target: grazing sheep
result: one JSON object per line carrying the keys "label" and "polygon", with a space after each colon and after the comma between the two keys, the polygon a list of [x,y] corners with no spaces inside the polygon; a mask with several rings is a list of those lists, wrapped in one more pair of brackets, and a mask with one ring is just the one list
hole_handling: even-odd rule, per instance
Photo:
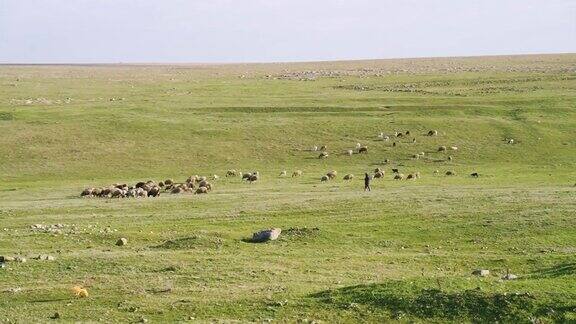
{"label": "grazing sheep", "polygon": [[455,172],[450,170],[446,172],[446,176],[451,176],[455,175]]}
{"label": "grazing sheep", "polygon": [[110,196],[111,190],[111,188],[104,188],[101,190],[100,197],[106,197]]}
{"label": "grazing sheep", "polygon": [[242,175],[242,180],[249,180],[249,179],[252,174],[250,173],[245,173],[243,174]]}
{"label": "grazing sheep", "polygon": [[361,155],[362,153],[367,154],[368,152],[368,148],[365,146],[361,147],[360,147],[358,151]]}
{"label": "grazing sheep", "polygon": [[352,156],[353,154],[353,150],[347,150],[346,153],[347,155]]}
{"label": "grazing sheep", "polygon": [[446,146],[440,146],[438,149],[439,152],[442,152],[447,150]]}
{"label": "grazing sheep", "polygon": [[514,139],[510,139],[506,142],[509,144],[514,144]]}
{"label": "grazing sheep", "polygon": [[427,135],[430,136],[436,136],[438,135],[438,131],[436,130],[430,130]]}
{"label": "grazing sheep", "polygon": [[171,179],[166,179],[164,182],[165,185],[173,185],[174,183],[175,182]]}
{"label": "grazing sheep", "polygon": [[94,188],[88,188],[84,189],[81,193],[81,197],[91,197],[93,194]]}
{"label": "grazing sheep", "polygon": [[199,187],[195,192],[195,194],[207,194],[208,192],[208,188],[206,187]]}
{"label": "grazing sheep", "polygon": [[413,138],[412,143],[416,143],[416,138]]}
{"label": "grazing sheep", "polygon": [[394,176],[394,180],[403,180],[405,178],[403,174],[397,174]]}
{"label": "grazing sheep", "polygon": [[214,175],[210,178],[214,181],[215,181],[219,179],[219,176],[218,175]]}
{"label": "grazing sheep", "polygon": [[182,187],[178,186],[176,187],[175,187],[169,192],[172,194],[179,194],[185,191],[184,190]]}
{"label": "grazing sheep", "polygon": [[324,146],[321,146],[320,150],[322,151],[326,151],[327,150],[327,146],[326,145],[322,145]]}
{"label": "grazing sheep", "polygon": [[148,192],[147,196],[150,197],[159,197],[160,195],[160,187],[156,186],[153,186]]}
{"label": "grazing sheep", "polygon": [[92,195],[98,197],[100,196],[102,189],[100,188],[96,188],[92,190]]}
{"label": "grazing sheep", "polygon": [[396,137],[401,138],[405,135],[404,134],[400,132],[401,133],[397,133]]}
{"label": "grazing sheep", "polygon": [[336,178],[337,174],[337,171],[333,170],[328,172],[327,172],[326,176],[330,179],[332,179]]}
{"label": "grazing sheep", "polygon": [[419,155],[424,156],[425,154],[425,152],[420,152]]}
{"label": "grazing sheep", "polygon": [[419,159],[420,157],[420,155],[419,154],[416,154],[412,155],[412,158],[415,159]]}
{"label": "grazing sheep", "polygon": [[395,147],[396,147],[397,143],[396,145],[396,142],[393,142],[392,146]]}
{"label": "grazing sheep", "polygon": [[136,190],[138,189],[130,188],[129,188],[126,194],[126,197],[132,198],[136,197]]}
{"label": "grazing sheep", "polygon": [[415,175],[411,173],[412,174],[408,174],[406,178],[406,180],[415,179]]}
{"label": "grazing sheep", "polygon": [[451,146],[450,149],[454,151],[457,151],[458,149],[459,148],[455,146]]}
{"label": "grazing sheep", "polygon": [[382,139],[385,141],[389,141],[390,137],[386,135],[385,137],[384,135]]}
{"label": "grazing sheep", "polygon": [[238,174],[238,173],[235,169],[231,169],[226,172],[226,177],[235,176],[239,175]]}
{"label": "grazing sheep", "polygon": [[197,177],[199,176],[195,176],[196,178],[196,182],[198,183],[204,181],[208,180],[207,179],[207,177],[203,176]]}
{"label": "grazing sheep", "polygon": [[194,176],[190,176],[186,179],[186,183],[195,183],[197,181],[197,177],[195,174]]}
{"label": "grazing sheep", "polygon": [[390,162],[390,160],[389,159],[385,159],[383,162],[383,164],[389,164]]}
{"label": "grazing sheep", "polygon": [[323,175],[320,180],[322,181],[320,182],[325,182],[329,180],[329,177],[327,175]]}
{"label": "grazing sheep", "polygon": [[286,170],[282,170],[284,171],[281,171],[279,176],[281,177],[285,177],[287,175],[287,171]]}
{"label": "grazing sheep", "polygon": [[409,130],[405,132],[405,135],[410,135],[410,131]]}
{"label": "grazing sheep", "polygon": [[384,134],[383,132],[380,132],[378,136],[378,138],[383,139],[385,135]]}
{"label": "grazing sheep", "polygon": [[163,181],[160,181],[158,185],[159,187],[163,188],[165,184],[164,183]]}
{"label": "grazing sheep", "polygon": [[432,173],[436,174],[439,174],[439,170],[436,170]]}
{"label": "grazing sheep", "polygon": [[259,174],[257,173],[255,173],[251,175],[248,179],[249,182],[251,183],[256,181],[259,180]]}
{"label": "grazing sheep", "polygon": [[342,178],[345,180],[352,180],[354,177],[354,175],[352,174],[347,174]]}
{"label": "grazing sheep", "polygon": [[382,170],[375,172],[373,178],[383,178],[385,174],[386,173]]}
{"label": "grazing sheep", "polygon": [[453,157],[452,156],[448,156],[448,160],[451,161],[453,160]]}
{"label": "grazing sheep", "polygon": [[479,177],[479,174],[476,172],[472,173],[471,172],[471,176],[477,178]]}
{"label": "grazing sheep", "polygon": [[200,181],[198,184],[199,187],[208,187],[208,183],[209,184],[207,180],[202,180],[204,181]]}
{"label": "grazing sheep", "polygon": [[392,171],[394,173],[399,173],[399,169],[395,168],[393,168]]}
{"label": "grazing sheep", "polygon": [[144,198],[148,196],[148,191],[147,191],[142,188],[137,188],[135,192],[135,197],[140,198]]}
{"label": "grazing sheep", "polygon": [[327,152],[321,152],[318,158],[323,159],[328,157],[329,156]]}
{"label": "grazing sheep", "polygon": [[292,177],[298,177],[302,175],[302,171],[301,170],[297,170],[292,173]]}
{"label": "grazing sheep", "polygon": [[415,172],[414,175],[416,179],[419,179],[420,177],[420,172]]}
{"label": "grazing sheep", "polygon": [[110,190],[110,196],[113,198],[121,198],[123,196],[123,192],[122,190],[115,187]]}
{"label": "grazing sheep", "polygon": [[140,188],[144,186],[145,185],[147,184],[144,182],[138,182],[137,184],[136,182],[135,188]]}
{"label": "grazing sheep", "polygon": [[379,167],[378,167],[374,169],[374,173],[382,172],[383,170]]}
{"label": "grazing sheep", "polygon": [[356,149],[359,149],[363,146],[359,143],[356,144]]}

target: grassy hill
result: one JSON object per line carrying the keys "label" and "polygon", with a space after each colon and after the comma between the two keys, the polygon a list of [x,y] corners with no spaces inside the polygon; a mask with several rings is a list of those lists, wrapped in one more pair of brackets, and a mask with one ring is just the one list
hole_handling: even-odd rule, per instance
{"label": "grassy hill", "polygon": [[[576,208],[576,54],[552,55],[262,64],[198,65],[0,66],[0,255],[28,257],[27,263],[8,262],[0,272],[0,319],[19,322],[46,321],[57,311],[63,321],[265,321],[421,321],[524,322],[534,319],[563,322],[576,320],[576,241],[574,212]],[[209,195],[169,195],[147,199],[81,199],[78,194],[86,187],[171,178],[182,181],[192,174],[220,176]],[[280,226],[284,231],[279,240],[258,245],[244,242],[255,230]],[[263,178],[252,184],[224,176],[227,169],[261,172]],[[384,167],[386,178],[374,180],[372,193],[363,193],[362,173]],[[421,180],[393,181],[392,167],[404,173],[421,172]],[[377,134],[409,131],[410,136],[383,142]],[[76,285],[87,287],[90,297],[78,299],[69,290]],[[320,160],[310,147],[328,145],[329,158]],[[368,146],[369,154],[344,155],[358,143]],[[302,178],[278,177],[281,170],[303,170]],[[330,170],[338,170],[339,178],[322,184],[319,178]],[[490,269],[488,278],[471,275],[476,268]],[[54,262],[30,259],[38,254],[54,255]],[[437,152],[441,145],[458,147],[458,151]],[[508,271],[519,276],[518,280],[500,280]],[[128,246],[114,245],[119,236],[128,238]],[[347,172],[357,175],[354,181],[341,180]],[[424,136],[431,129],[439,130],[438,137]],[[34,224],[60,227],[37,229]],[[422,151],[426,154],[417,160],[411,157]],[[449,169],[457,175],[444,176]],[[479,179],[468,176],[478,171]]]}

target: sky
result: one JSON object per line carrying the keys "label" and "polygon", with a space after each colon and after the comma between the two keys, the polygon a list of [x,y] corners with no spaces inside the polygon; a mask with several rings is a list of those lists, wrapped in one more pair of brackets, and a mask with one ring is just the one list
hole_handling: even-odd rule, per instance
{"label": "sky", "polygon": [[106,63],[151,62],[262,62],[450,56],[576,52],[576,0],[0,0],[0,63]]}

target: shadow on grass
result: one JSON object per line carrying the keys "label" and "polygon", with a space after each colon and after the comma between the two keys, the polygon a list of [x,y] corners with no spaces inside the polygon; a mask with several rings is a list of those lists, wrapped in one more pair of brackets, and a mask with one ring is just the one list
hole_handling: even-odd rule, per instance
{"label": "shadow on grass", "polygon": [[576,274],[576,262],[568,262],[564,263],[558,264],[548,268],[544,268],[536,271],[529,276],[534,279],[549,278],[554,278],[564,276],[572,275]]}
{"label": "shadow on grass", "polygon": [[477,323],[489,323],[500,322],[509,323],[528,322],[532,319],[542,317],[548,317],[555,321],[564,322],[566,313],[574,312],[576,305],[563,305],[562,303],[548,304],[539,300],[536,296],[528,293],[504,293],[486,292],[478,289],[455,292],[449,292],[438,289],[419,288],[414,285],[399,281],[380,284],[351,286],[339,289],[320,292],[311,296],[333,307],[344,309],[350,309],[354,305],[360,305],[389,313],[392,317],[399,319],[405,316],[427,319],[461,320]]}

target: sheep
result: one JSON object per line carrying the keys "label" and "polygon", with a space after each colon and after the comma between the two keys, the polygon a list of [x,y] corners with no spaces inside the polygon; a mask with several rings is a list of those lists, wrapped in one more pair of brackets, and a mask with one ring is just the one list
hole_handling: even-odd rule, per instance
{"label": "sheep", "polygon": [[207,180],[204,180],[198,183],[199,188],[200,187],[208,187],[208,183],[209,184]]}
{"label": "sheep", "polygon": [[245,173],[243,174],[242,175],[242,180],[249,180],[249,179],[252,174],[250,173]]}
{"label": "sheep", "polygon": [[328,172],[327,172],[326,176],[330,179],[332,179],[336,178],[337,174],[337,171],[333,170]]}
{"label": "sheep", "polygon": [[119,198],[123,197],[123,191],[120,189],[115,187],[110,190],[110,196],[113,198]]}
{"label": "sheep", "polygon": [[412,155],[412,158],[415,159],[419,159],[420,157],[420,155],[419,154],[416,154]]}
{"label": "sheep", "polygon": [[354,177],[354,175],[352,174],[347,174],[342,178],[345,180],[352,180]]}
{"label": "sheep", "polygon": [[365,146],[361,147],[358,150],[358,151],[361,155],[362,153],[367,154],[368,152],[368,148]]}
{"label": "sheep", "polygon": [[399,138],[403,137],[405,135],[402,133],[397,133],[396,137]]}
{"label": "sheep", "polygon": [[281,171],[279,176],[281,177],[285,177],[287,175],[287,171],[286,170],[282,170],[284,171]]}
{"label": "sheep", "polygon": [[392,146],[395,147],[396,147],[397,143],[396,145],[396,142],[393,142]]}
{"label": "sheep", "polygon": [[352,156],[353,154],[353,150],[347,150],[346,153],[348,156]]}
{"label": "sheep", "polygon": [[427,135],[430,136],[436,136],[438,135],[438,131],[436,130],[430,130]]}
{"label": "sheep", "polygon": [[453,157],[452,156],[448,156],[448,160],[451,161],[453,160]]}
{"label": "sheep", "polygon": [[302,175],[302,171],[301,170],[297,170],[292,173],[292,177],[298,177]]}
{"label": "sheep", "polygon": [[132,188],[129,188],[126,194],[126,198],[127,197],[131,198],[136,197],[136,189]]}
{"label": "sheep", "polygon": [[208,192],[208,188],[206,187],[199,187],[195,192],[195,194],[207,194]]}
{"label": "sheep", "polygon": [[213,174],[211,178],[214,182],[215,181],[219,179],[219,176],[214,174],[214,176]]}
{"label": "sheep", "polygon": [[399,173],[399,169],[395,168],[393,168],[392,171],[394,173]]}
{"label": "sheep", "polygon": [[356,143],[356,149],[360,149],[362,146],[360,143]]}
{"label": "sheep", "polygon": [[174,187],[170,192],[172,194],[179,194],[185,191],[184,190],[182,187],[178,186]]}
{"label": "sheep", "polygon": [[446,176],[451,176],[455,175],[455,172],[450,170],[446,172]]}
{"label": "sheep", "polygon": [[383,164],[389,164],[390,162],[390,160],[389,159],[385,159],[383,162]]}
{"label": "sheep", "polygon": [[164,183],[163,181],[160,181],[158,184],[159,187],[162,188],[163,188],[165,184]]}
{"label": "sheep", "polygon": [[385,137],[384,135],[382,139],[385,141],[389,141],[390,137],[386,135]]}
{"label": "sheep", "polygon": [[140,198],[144,198],[148,196],[148,191],[147,191],[142,188],[137,188],[135,192],[135,197]]}
{"label": "sheep", "polygon": [[382,172],[383,170],[379,167],[378,167],[374,169],[374,173]]}
{"label": "sheep", "polygon": [[480,175],[476,172],[469,174],[473,177],[478,178],[479,176]]}
{"label": "sheep", "polygon": [[415,179],[415,175],[413,174],[408,174],[406,178],[406,180]]}
{"label": "sheep", "polygon": [[199,176],[195,176],[196,178],[196,182],[198,183],[204,181],[208,180],[207,179],[207,177],[203,176],[197,177]]}
{"label": "sheep", "polygon": [[147,184],[144,182],[138,182],[137,184],[136,182],[135,188],[140,188],[145,185]]}
{"label": "sheep", "polygon": [[438,149],[439,152],[442,152],[447,150],[446,146],[440,146]]}
{"label": "sheep", "polygon": [[383,139],[385,135],[384,134],[383,132],[380,132],[378,136],[378,138]]}
{"label": "sheep", "polygon": [[373,178],[383,178],[385,174],[386,173],[383,170],[375,172]]}
{"label": "sheep", "polygon": [[195,176],[190,176],[186,179],[186,183],[195,183],[197,180],[198,176],[194,175]]}
{"label": "sheep", "polygon": [[449,148],[453,151],[457,151],[458,149],[458,147],[456,146],[452,146]]}
{"label": "sheep", "polygon": [[323,159],[328,157],[329,156],[327,152],[321,152],[319,156],[318,157],[319,159]]}
{"label": "sheep", "polygon": [[402,174],[397,174],[394,176],[394,180],[402,180],[404,179],[404,175]]}
{"label": "sheep", "polygon": [[226,177],[235,176],[237,176],[238,173],[237,172],[235,169],[231,169],[226,172]]}
{"label": "sheep", "polygon": [[259,180],[259,175],[256,173],[252,174],[248,179],[249,182],[251,183],[256,181]]}
{"label": "sheep", "polygon": [[321,146],[320,150],[323,151],[327,151],[327,147],[328,146],[324,145],[322,146]]}
{"label": "sheep", "polygon": [[421,174],[420,173],[419,171],[414,173],[416,179],[419,179]]}
{"label": "sheep", "polygon": [[102,189],[100,188],[94,188],[92,191],[92,195],[97,197],[100,196]]}
{"label": "sheep", "polygon": [[439,170],[436,170],[432,173],[436,174],[439,174]]}
{"label": "sheep", "polygon": [[98,196],[103,197],[108,197],[110,195],[111,191],[111,189],[109,188],[103,188],[101,191],[100,195]]}
{"label": "sheep", "polygon": [[156,186],[154,186],[148,191],[147,196],[150,197],[159,197],[160,195],[160,187]]}
{"label": "sheep", "polygon": [[313,146],[311,149],[311,151],[318,151],[318,146]]}
{"label": "sheep", "polygon": [[424,156],[425,154],[425,152],[420,152],[419,155]]}
{"label": "sheep", "polygon": [[91,197],[93,194],[94,188],[88,188],[84,189],[81,193],[81,197]]}
{"label": "sheep", "polygon": [[322,181],[320,182],[325,182],[329,180],[329,177],[327,175],[323,175],[320,180]]}
{"label": "sheep", "polygon": [[413,138],[412,143],[416,143],[416,138]]}
{"label": "sheep", "polygon": [[174,183],[175,182],[171,179],[166,179],[164,182],[165,185],[173,185]]}
{"label": "sheep", "polygon": [[510,139],[506,142],[509,144],[514,144],[514,139]]}
{"label": "sheep", "polygon": [[410,135],[410,131],[408,129],[405,133],[405,135]]}

